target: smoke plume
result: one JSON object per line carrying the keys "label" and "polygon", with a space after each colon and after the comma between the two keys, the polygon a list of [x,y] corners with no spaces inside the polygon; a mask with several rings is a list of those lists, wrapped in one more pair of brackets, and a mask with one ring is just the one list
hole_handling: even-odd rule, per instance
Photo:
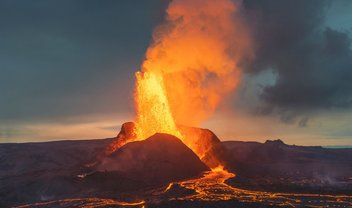
{"label": "smoke plume", "polygon": [[[209,0],[174,0],[169,5],[166,12],[166,20],[164,24],[156,28],[153,37],[153,42],[147,51],[145,60],[142,66],[142,73],[153,73],[160,77],[171,113],[176,124],[191,125],[196,126],[209,117],[227,94],[235,89],[238,84],[241,75],[240,70],[240,65],[243,60],[251,56],[251,42],[246,28],[241,18],[241,5],[230,0],[221,0],[217,1]],[[138,100],[140,96],[137,91],[137,113],[146,116],[144,109],[138,108],[141,104],[142,100]]]}

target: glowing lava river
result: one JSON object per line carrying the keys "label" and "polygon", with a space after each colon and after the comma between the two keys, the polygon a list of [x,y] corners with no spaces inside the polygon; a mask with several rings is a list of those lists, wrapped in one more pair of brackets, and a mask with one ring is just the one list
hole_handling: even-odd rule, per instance
{"label": "glowing lava river", "polygon": [[30,207],[80,207],[84,208],[93,207],[138,207],[142,208],[151,207],[237,207],[352,207],[352,196],[336,195],[306,194],[280,193],[275,193],[259,191],[252,191],[236,188],[226,184],[226,180],[236,175],[225,170],[214,170],[205,173],[203,177],[179,182],[171,183],[163,190],[155,190],[144,193],[145,200],[133,202],[123,202],[112,199],[86,198],[68,199],[37,203],[28,205],[20,206],[21,208]]}
{"label": "glowing lava river", "polygon": [[254,204],[249,207],[261,207],[265,206],[284,207],[338,207],[352,207],[352,196],[337,196],[331,195],[309,194],[276,193],[257,191],[252,191],[235,188],[225,183],[226,180],[236,175],[225,170],[214,170],[207,173],[202,178],[174,183],[165,190],[166,193],[172,190],[172,186],[178,185],[187,189],[194,190],[195,193],[187,196],[171,198],[169,200],[203,201],[213,202],[228,201],[228,205],[245,204]]}

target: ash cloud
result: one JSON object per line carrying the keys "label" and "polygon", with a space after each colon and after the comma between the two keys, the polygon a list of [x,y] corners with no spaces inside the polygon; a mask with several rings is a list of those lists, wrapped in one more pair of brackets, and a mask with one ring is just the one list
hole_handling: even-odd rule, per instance
{"label": "ash cloud", "polygon": [[244,0],[244,6],[246,15],[251,26],[256,48],[256,60],[248,64],[246,72],[252,74],[256,74],[269,69],[274,71],[277,76],[275,84],[263,87],[260,94],[261,112],[266,114],[279,113],[284,121],[289,121],[298,115],[303,115],[300,126],[305,126],[308,121],[305,114],[319,110],[348,109],[352,108],[352,66],[351,37],[348,31],[341,31],[328,27],[325,23],[327,11],[332,2],[318,0],[307,1],[303,0],[293,1],[269,0],[265,1],[257,0]]}

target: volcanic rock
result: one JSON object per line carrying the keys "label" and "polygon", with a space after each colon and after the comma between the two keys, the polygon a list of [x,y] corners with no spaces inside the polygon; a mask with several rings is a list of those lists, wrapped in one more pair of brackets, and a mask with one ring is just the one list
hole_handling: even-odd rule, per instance
{"label": "volcanic rock", "polygon": [[223,146],[220,140],[211,130],[193,127],[183,126],[179,125],[178,128],[182,135],[185,136],[195,149],[196,153],[202,153],[201,159],[209,168],[214,168],[220,165],[224,165],[223,156],[227,154],[226,151],[227,151]]}
{"label": "volcanic rock", "polygon": [[123,124],[122,123],[121,129],[119,133],[114,141],[108,145],[105,149],[105,150],[101,156],[105,156],[110,154],[117,150],[117,149],[121,147],[128,142],[134,140],[135,138],[134,130],[135,126],[136,125],[132,122],[127,122]]}
{"label": "volcanic rock", "polygon": [[198,176],[203,172],[210,169],[199,159],[195,153],[184,144],[176,137],[171,135],[158,133],[142,141],[131,142],[126,144],[102,160],[96,169],[100,172],[116,172],[133,179],[143,181],[143,183],[149,183],[158,184],[186,179]]}

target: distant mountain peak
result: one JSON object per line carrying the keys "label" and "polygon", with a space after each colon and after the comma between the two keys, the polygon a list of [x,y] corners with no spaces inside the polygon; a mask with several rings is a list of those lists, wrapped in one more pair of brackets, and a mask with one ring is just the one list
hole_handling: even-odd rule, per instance
{"label": "distant mountain peak", "polygon": [[281,139],[277,139],[275,140],[265,140],[267,141],[263,144],[267,144],[279,146],[286,146],[286,145]]}

